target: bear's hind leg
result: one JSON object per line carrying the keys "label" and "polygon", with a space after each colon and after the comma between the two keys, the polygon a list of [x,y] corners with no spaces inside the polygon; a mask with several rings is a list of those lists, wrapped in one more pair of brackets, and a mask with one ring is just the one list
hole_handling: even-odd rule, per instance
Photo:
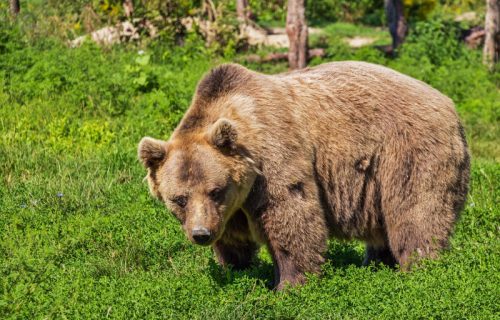
{"label": "bear's hind leg", "polygon": [[426,228],[425,225],[413,223],[414,222],[402,222],[397,224],[392,225],[387,227],[390,247],[392,253],[395,259],[400,266],[402,270],[406,271],[410,269],[411,265],[422,258],[436,258],[440,250],[447,246],[446,238],[436,232],[433,232],[432,228]]}
{"label": "bear's hind leg", "polygon": [[[469,165],[468,156],[460,153],[466,152],[458,145],[450,149],[448,145],[428,145],[430,155],[441,150],[432,157],[424,155],[421,150],[400,150],[396,148],[390,151],[385,159],[385,163],[381,165],[380,173],[381,181],[380,190],[383,190],[381,197],[381,208],[384,213],[384,220],[388,242],[391,250],[402,270],[409,270],[412,264],[422,258],[436,258],[440,250],[448,247],[448,240],[459,212],[462,207],[466,197]],[[390,157],[391,154],[398,157]]]}

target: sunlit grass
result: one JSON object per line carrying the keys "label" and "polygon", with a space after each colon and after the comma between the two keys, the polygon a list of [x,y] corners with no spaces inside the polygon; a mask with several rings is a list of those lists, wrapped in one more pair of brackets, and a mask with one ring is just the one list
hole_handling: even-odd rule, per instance
{"label": "sunlit grass", "polygon": [[[159,202],[152,199],[143,180],[145,173],[136,158],[136,144],[145,135],[167,139],[189,103],[197,81],[215,62],[210,58],[190,51],[165,53],[165,48],[145,51],[152,56],[147,64],[137,63],[138,51],[115,48],[104,51],[91,45],[73,50],[58,46],[51,48],[24,48],[0,53],[0,224],[0,318],[165,318],[198,319],[217,318],[246,319],[261,318],[346,319],[468,318],[489,319],[499,317],[500,249],[499,235],[500,169],[498,154],[498,92],[489,76],[483,72],[474,55],[462,64],[414,65],[408,56],[389,61],[373,49],[338,51],[315,63],[349,58],[361,59],[385,64],[426,81],[454,98],[467,131],[473,157],[471,189],[467,205],[457,225],[450,248],[436,261],[428,261],[411,272],[401,273],[385,267],[362,267],[363,245],[358,242],[330,242],[326,263],[320,276],[311,276],[306,286],[279,293],[270,290],[273,273],[269,252],[262,250],[255,265],[246,271],[224,270],[217,265],[209,248],[194,246],[186,240],[178,223]],[[365,30],[338,24],[326,30],[347,36]],[[284,71],[286,64],[250,66],[268,72]],[[435,71],[454,65],[453,72]]]}

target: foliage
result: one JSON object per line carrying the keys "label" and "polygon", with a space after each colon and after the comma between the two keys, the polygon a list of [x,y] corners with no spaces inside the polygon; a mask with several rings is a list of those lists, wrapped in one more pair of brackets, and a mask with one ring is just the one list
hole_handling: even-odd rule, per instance
{"label": "foliage", "polygon": [[[354,22],[361,22],[369,24],[378,25],[383,24],[384,9],[383,0],[365,0],[359,1],[337,0],[316,0],[314,1],[306,1],[306,15],[308,20],[313,24],[320,24],[339,21]],[[258,22],[265,25],[274,24],[284,24],[286,20],[287,4],[286,0],[263,1],[255,0],[249,0],[250,6]]]}
{"label": "foliage", "polygon": [[[385,25],[384,0],[363,0],[359,1],[339,0],[315,0],[306,2],[306,12],[307,18],[312,25],[330,23],[340,21],[354,23],[359,23],[377,26]],[[461,13],[467,11],[474,10],[483,11],[484,1],[472,0],[404,0],[405,12],[406,17],[411,21],[421,21],[426,19],[437,9],[446,12]],[[250,5],[260,23],[267,25],[277,23],[283,24],[286,19],[286,11],[287,0],[282,0],[266,1],[250,0]]]}
{"label": "foliage", "polygon": [[384,4],[383,0],[363,0],[359,1],[339,0],[321,0],[319,1],[311,1],[307,2],[307,7],[306,11],[310,20],[314,21],[333,22],[337,21],[354,22],[360,22],[375,25],[382,25],[384,22]]}
{"label": "foliage", "polygon": [[429,14],[434,9],[438,2],[437,0],[403,0],[403,4],[405,8],[405,16],[411,20],[422,20],[426,18]]}
{"label": "foliage", "polygon": [[[364,246],[357,242],[330,241],[327,261],[321,276],[311,276],[306,286],[279,293],[268,289],[274,272],[268,252],[262,250],[256,265],[245,271],[226,270],[217,266],[209,248],[193,246],[186,240],[179,225],[160,203],[152,200],[142,179],[145,173],[136,158],[137,143],[144,135],[167,139],[189,104],[197,81],[212,66],[223,61],[194,34],[188,34],[181,47],[157,41],[141,48],[126,46],[103,48],[90,44],[71,50],[57,39],[32,37],[23,22],[10,23],[0,15],[0,319],[59,318],[202,318],[219,319],[287,318],[312,319],[391,318],[418,319],[465,318],[488,319],[498,317],[500,250],[498,225],[500,188],[499,75],[487,73],[481,64],[480,53],[466,48],[452,38],[456,29],[448,21],[440,20],[419,23],[396,59],[388,59],[374,48],[350,49],[340,38],[358,32],[369,34],[368,29],[341,24],[327,25],[323,44],[327,49],[327,58],[314,60],[313,64],[336,60],[364,60],[386,65],[429,83],[452,98],[465,125],[473,156],[471,190],[467,204],[452,239],[451,247],[438,261],[428,261],[421,267],[406,274],[383,267],[360,267]],[[286,64],[251,64],[251,68],[269,72],[285,71]]]}

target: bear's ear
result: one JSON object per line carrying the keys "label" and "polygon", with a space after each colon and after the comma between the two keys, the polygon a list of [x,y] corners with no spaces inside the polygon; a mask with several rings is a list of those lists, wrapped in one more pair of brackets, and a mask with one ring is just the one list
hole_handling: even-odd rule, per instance
{"label": "bear's ear", "polygon": [[139,144],[138,151],[138,155],[140,160],[146,168],[151,169],[157,169],[162,160],[164,159],[167,153],[167,144],[166,142],[148,137],[143,137]]}
{"label": "bear's ear", "polygon": [[226,150],[226,151],[234,149],[236,147],[237,137],[238,139],[237,131],[233,123],[232,123],[227,119],[221,118],[215,122],[209,130],[208,135],[208,139],[213,145],[222,150]]}

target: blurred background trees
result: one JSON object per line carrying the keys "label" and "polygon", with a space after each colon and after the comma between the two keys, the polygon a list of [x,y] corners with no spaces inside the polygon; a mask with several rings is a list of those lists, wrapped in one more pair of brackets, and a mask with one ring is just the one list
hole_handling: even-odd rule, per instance
{"label": "blurred background trees", "polygon": [[[392,38],[389,44],[381,45],[376,38],[350,36],[354,47],[370,42],[389,56],[396,54],[408,35],[415,31],[415,26],[422,21],[448,21],[445,28],[452,28],[456,37],[466,42],[470,47],[483,48],[484,62],[493,70],[499,55],[499,0],[317,0],[313,1],[297,0],[147,0],[43,0],[27,1],[9,0],[11,16],[16,16],[20,11],[20,7],[26,8],[28,13],[20,15],[36,27],[36,34],[57,37],[70,41],[73,46],[80,45],[86,39],[91,39],[102,44],[122,42],[143,44],[157,42],[181,46],[191,40],[203,41],[209,51],[225,55],[247,52],[252,54],[266,46],[268,55],[258,59],[270,61],[287,57],[291,69],[304,67],[311,58],[323,56],[332,50],[332,41],[325,42],[326,37],[334,36],[336,31],[327,32],[336,22],[341,29],[342,23],[368,27],[375,31],[385,29]],[[312,29],[322,36],[310,35]],[[313,51],[307,50],[310,45]]]}
{"label": "blurred background trees", "polygon": [[487,4],[486,5],[485,30],[484,58],[484,62],[491,70],[497,61],[498,63],[500,52],[500,0],[486,0]]}

